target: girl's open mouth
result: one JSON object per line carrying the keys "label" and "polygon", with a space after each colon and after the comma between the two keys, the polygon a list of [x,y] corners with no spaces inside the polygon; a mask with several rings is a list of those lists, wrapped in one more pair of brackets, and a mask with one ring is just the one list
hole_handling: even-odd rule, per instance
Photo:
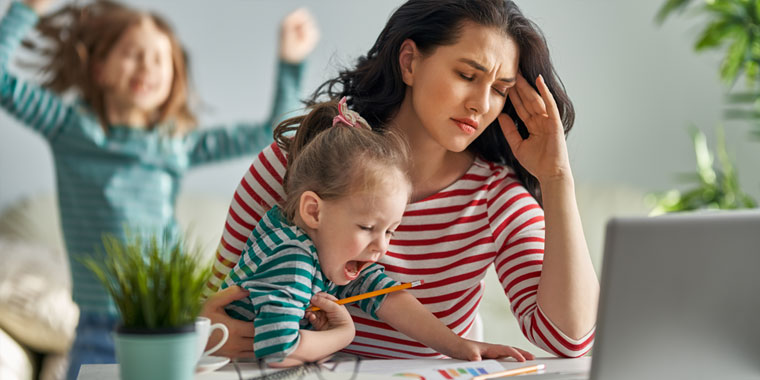
{"label": "girl's open mouth", "polygon": [[373,263],[370,261],[359,261],[354,260],[347,262],[344,268],[344,272],[348,280],[351,281],[357,278],[363,269],[364,269]]}

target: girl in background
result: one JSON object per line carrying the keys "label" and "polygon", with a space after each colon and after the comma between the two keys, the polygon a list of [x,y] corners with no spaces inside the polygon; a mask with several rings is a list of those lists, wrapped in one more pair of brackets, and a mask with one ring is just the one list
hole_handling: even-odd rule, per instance
{"label": "girl in background", "polygon": [[[166,21],[156,14],[136,10],[115,2],[107,1],[68,5],[48,16],[38,17],[49,8],[49,0],[28,0],[24,3],[14,2],[0,24],[0,104],[3,109],[43,136],[51,146],[55,164],[60,217],[71,270],[74,300],[80,306],[80,319],[70,357],[69,378],[76,378],[80,364],[115,362],[111,332],[117,320],[115,307],[98,281],[78,260],[81,255],[95,252],[105,233],[124,238],[125,230],[144,234],[163,233],[175,239],[179,233],[174,208],[181,178],[191,168],[256,152],[271,141],[272,124],[277,116],[296,108],[303,69],[302,61],[315,46],[318,34],[308,14],[298,11],[285,18],[282,24],[279,71],[274,106],[267,121],[253,124],[242,123],[228,128],[196,128],[196,120],[189,102],[190,94],[186,54]],[[7,70],[9,58],[35,23],[45,45],[26,44],[47,58],[41,68],[48,79],[40,86],[22,81]],[[76,102],[65,102],[61,95],[70,91],[77,93]]]}
{"label": "girl in background", "polygon": [[[380,262],[390,278],[402,282],[424,279],[425,285],[408,290],[442,322],[460,336],[482,340],[478,314],[486,271],[496,271],[511,311],[526,339],[550,354],[567,357],[582,356],[592,348],[599,286],[588,252],[575,199],[574,182],[564,137],[574,122],[574,109],[551,62],[548,46],[538,26],[527,18],[512,0],[408,0],[393,13],[368,53],[319,88],[313,99],[347,97],[349,105],[375,129],[392,131],[406,138],[412,153],[410,174],[413,192],[401,223]],[[253,226],[270,207],[283,201],[282,180],[286,162],[280,148],[273,144],[257,156],[232,201],[214,270],[225,275],[236,262]],[[442,355],[418,340],[356,308],[349,308],[356,327],[356,338],[344,351],[375,358],[436,358]],[[225,315],[224,305],[247,294],[231,287],[209,298],[203,314],[228,326],[231,336],[218,354],[228,356],[250,356],[254,329]],[[224,277],[216,276],[209,291],[213,292]]]}

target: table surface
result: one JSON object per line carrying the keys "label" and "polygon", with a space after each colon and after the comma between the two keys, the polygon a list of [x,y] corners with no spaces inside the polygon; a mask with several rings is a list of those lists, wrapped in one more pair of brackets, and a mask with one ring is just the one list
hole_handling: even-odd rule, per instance
{"label": "table surface", "polygon": [[[392,375],[408,368],[413,368],[451,365],[461,363],[474,363],[457,360],[443,360],[429,359],[427,360],[362,360],[361,365],[361,379],[373,380],[388,379],[401,379]],[[590,371],[591,357],[583,357],[575,359],[542,358],[522,363],[511,361],[502,361],[498,362],[506,369],[517,368],[537,364],[545,364],[546,372],[577,373]],[[84,380],[119,379],[119,369],[118,364],[91,364],[82,366],[78,376],[78,380]],[[232,363],[230,363],[215,371],[196,375],[196,380],[238,380],[239,377]],[[244,379],[260,376],[262,373],[257,364],[250,362],[237,362]],[[341,367],[332,372],[321,371],[323,379],[336,379],[349,378],[346,376],[336,376],[341,373],[345,374]],[[377,374],[385,368],[389,369],[386,374]],[[317,378],[313,376],[307,376],[303,379]]]}

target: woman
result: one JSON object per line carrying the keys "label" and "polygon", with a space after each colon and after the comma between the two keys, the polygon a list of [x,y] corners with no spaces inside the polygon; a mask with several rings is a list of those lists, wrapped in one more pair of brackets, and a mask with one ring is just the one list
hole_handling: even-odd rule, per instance
{"label": "woman", "polygon": [[[574,185],[564,138],[574,122],[574,110],[551,64],[545,40],[537,26],[525,18],[513,2],[501,0],[409,0],[393,14],[368,54],[358,60],[357,65],[322,85],[312,97],[348,97],[352,109],[362,114],[375,129],[396,131],[407,139],[412,151],[412,200],[381,264],[388,275],[398,281],[426,280],[424,286],[410,291],[456,334],[478,338],[477,308],[483,293],[483,276],[493,263],[525,337],[539,347],[557,356],[576,357],[585,354],[592,346],[598,291],[598,284],[588,253],[575,200]],[[263,213],[282,199],[282,176],[287,159],[275,145],[261,152],[240,184],[231,206],[210,287],[214,291],[223,277],[236,262],[253,226]],[[381,358],[431,358],[439,354],[351,307],[357,335],[347,352]],[[248,294],[231,288],[213,297],[205,304],[204,315],[229,325],[232,337],[221,353],[230,356],[252,356],[253,326],[229,318],[223,311],[224,305]]]}

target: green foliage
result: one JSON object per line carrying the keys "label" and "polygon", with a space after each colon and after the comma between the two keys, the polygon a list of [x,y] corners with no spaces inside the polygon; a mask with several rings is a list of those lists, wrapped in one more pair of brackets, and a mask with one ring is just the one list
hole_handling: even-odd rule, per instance
{"label": "green foliage", "polygon": [[729,95],[728,100],[730,108],[725,111],[725,116],[729,119],[747,120],[754,125],[753,135],[760,138],[760,94],[757,90],[760,79],[760,0],[709,0],[697,1],[698,5],[693,5],[694,0],[667,0],[656,15],[656,20],[661,23],[674,12],[682,13],[687,9],[692,9],[708,17],[708,24],[700,34],[693,48],[697,51],[709,49],[725,49],[725,54],[719,69],[720,78],[731,89],[739,78],[744,75],[749,92]]}
{"label": "green foliage", "polygon": [[211,274],[211,264],[202,262],[200,251],[186,252],[181,242],[170,245],[153,235],[146,245],[140,238],[128,234],[126,243],[114,236],[103,237],[105,255],[91,256],[82,260],[83,264],[94,273],[113,299],[121,315],[124,328],[153,328],[176,327],[193,323],[201,309],[201,293]]}
{"label": "green foliage", "polygon": [[673,190],[663,193],[650,196],[649,201],[656,205],[651,214],[656,214],[703,209],[736,209],[757,207],[757,202],[740,189],[738,178],[733,165],[726,151],[724,134],[722,128],[716,129],[717,141],[717,154],[721,169],[714,169],[714,157],[707,145],[705,135],[695,127],[691,127],[691,133],[696,155],[697,167],[696,173],[685,176],[690,182],[697,182],[697,187],[683,193],[677,190]]}
{"label": "green foliage", "polygon": [[710,49],[725,48],[726,52],[720,67],[720,78],[731,87],[744,72],[749,87],[754,87],[760,80],[760,0],[706,0],[693,7],[689,7],[694,0],[667,0],[656,15],[656,20],[661,23],[669,16],[675,12],[683,13],[687,9],[691,8],[708,16],[709,22],[697,39],[694,47],[696,51]]}

